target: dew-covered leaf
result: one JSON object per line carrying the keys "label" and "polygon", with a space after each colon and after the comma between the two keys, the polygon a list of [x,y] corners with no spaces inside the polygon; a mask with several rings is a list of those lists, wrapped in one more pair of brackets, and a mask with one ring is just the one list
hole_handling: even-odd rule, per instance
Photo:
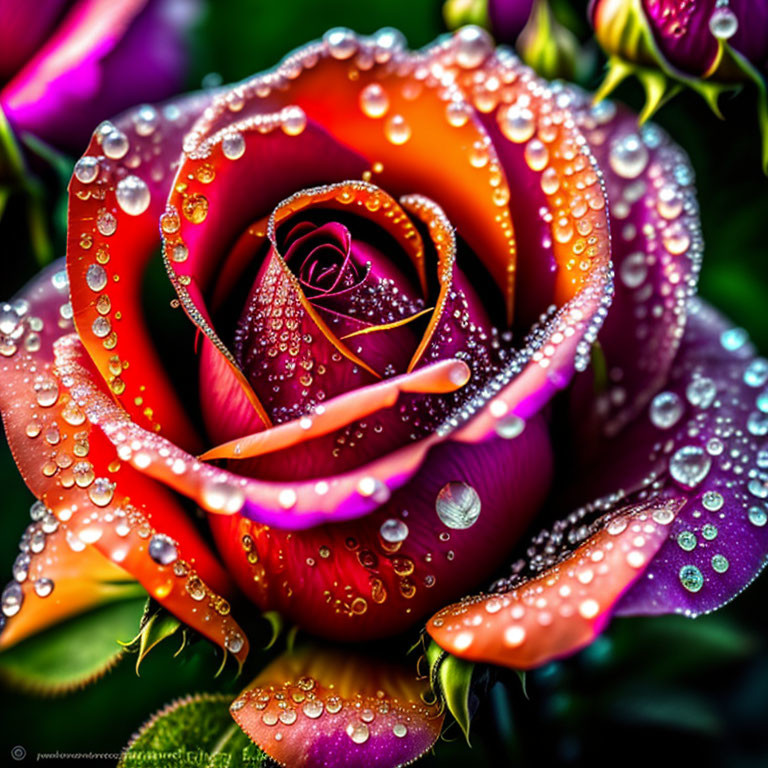
{"label": "dew-covered leaf", "polygon": [[114,666],[125,652],[118,641],[128,639],[136,633],[145,603],[144,598],[133,598],[107,604],[57,625],[22,641],[0,654],[0,676],[14,686],[29,692],[52,695],[64,693],[81,687],[97,679]]}
{"label": "dew-covered leaf", "polygon": [[247,766],[257,768],[265,764],[265,756],[232,719],[229,712],[231,696],[227,694],[199,694],[174,701],[153,715],[133,737],[119,764],[119,768],[186,768],[193,765],[203,768],[212,768],[216,766]]}

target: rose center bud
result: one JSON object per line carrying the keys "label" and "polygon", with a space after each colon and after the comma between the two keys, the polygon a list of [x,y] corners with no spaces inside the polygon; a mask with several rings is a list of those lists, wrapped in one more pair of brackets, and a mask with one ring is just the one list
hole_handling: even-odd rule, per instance
{"label": "rose center bud", "polygon": [[326,399],[406,371],[428,321],[427,306],[414,268],[393,238],[372,223],[332,211],[314,211],[303,218],[293,217],[277,228],[277,248],[271,247],[258,272],[235,330],[234,357],[275,424],[301,416]]}

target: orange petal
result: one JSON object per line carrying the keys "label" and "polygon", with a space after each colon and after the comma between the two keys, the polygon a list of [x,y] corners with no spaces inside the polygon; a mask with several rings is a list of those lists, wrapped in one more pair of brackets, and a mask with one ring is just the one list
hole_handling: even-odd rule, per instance
{"label": "orange petal", "polygon": [[105,123],[96,131],[83,158],[77,164],[70,185],[67,258],[74,321],[83,344],[114,395],[137,422],[193,449],[198,440],[168,379],[144,322],[141,304],[143,282],[146,266],[159,245],[158,220],[164,209],[175,163],[181,154],[182,138],[192,119],[203,108],[209,97],[196,95],[159,111],[147,106],[120,118],[115,124]]}
{"label": "orange petal", "polygon": [[[166,490],[121,461],[104,433],[90,424],[80,404],[81,397],[66,360],[56,365],[41,362],[32,354],[18,352],[0,366],[3,383],[0,404],[11,450],[28,487],[81,544],[89,545],[137,579],[151,595],[182,620],[241,659],[247,654],[247,641],[229,614],[229,604],[217,592],[230,589],[230,581],[181,507]],[[85,353],[75,335],[60,338],[55,345],[64,349],[82,366],[86,361]]]}
{"label": "orange petal", "polygon": [[232,716],[255,743],[275,761],[292,768],[344,768],[364,765],[373,768],[392,768],[409,764],[430,749],[439,735],[443,718],[436,705],[427,706],[422,698],[430,692],[427,681],[417,679],[413,670],[352,654],[311,647],[281,656],[268,666],[231,705]]}
{"label": "orange petal", "polygon": [[105,602],[144,591],[125,570],[112,562],[96,549],[88,546],[75,536],[66,524],[59,522],[40,501],[32,506],[35,521],[28,528],[23,539],[24,549],[17,559],[13,569],[16,586],[12,588],[19,606],[9,619],[0,637],[0,648],[5,648],[50,626]]}
{"label": "orange petal", "polygon": [[[448,63],[458,59],[474,73],[491,51],[489,39],[482,54],[470,60],[450,41],[425,54],[406,54],[392,44],[392,33],[384,31],[379,38],[362,38],[343,30],[332,30],[322,42],[309,44],[284,61],[276,70],[256,77],[215,98],[211,108],[196,125],[189,139],[189,147],[203,155],[229,132],[280,128],[291,135],[300,134],[306,124],[319,124],[339,142],[364,156],[369,164],[368,178],[376,174],[375,182],[397,196],[417,191],[439,203],[499,284],[506,297],[511,318],[516,252],[512,221],[508,210],[509,186],[487,134],[448,71]],[[230,107],[235,101],[242,107],[235,122]]]}
{"label": "orange petal", "polygon": [[682,505],[681,500],[673,499],[630,506],[611,518],[602,528],[560,563],[508,592],[471,597],[443,609],[429,620],[426,630],[443,649],[460,658],[520,669],[529,669],[574,652],[592,642],[606,625],[618,600],[641,575],[650,561],[668,537],[668,527]]}

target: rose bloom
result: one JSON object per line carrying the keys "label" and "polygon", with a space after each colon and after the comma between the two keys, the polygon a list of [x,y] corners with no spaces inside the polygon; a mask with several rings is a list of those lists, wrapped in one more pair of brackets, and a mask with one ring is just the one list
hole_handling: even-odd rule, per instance
{"label": "rose bloom", "polygon": [[17,134],[29,132],[56,147],[81,150],[97,121],[140,101],[164,99],[182,86],[186,62],[184,33],[196,14],[196,0],[0,0],[0,108]]}
{"label": "rose bloom", "polygon": [[[393,29],[365,38],[339,28],[291,55],[276,69],[231,87],[132,112],[98,127],[71,180],[67,264],[43,274],[2,310],[2,411],[13,455],[37,502],[12,581],[3,592],[3,647],[105,598],[106,583],[128,573],[174,615],[242,661],[248,652],[248,608],[230,610],[234,590],[316,636],[355,644],[424,627],[440,648],[457,658],[523,670],[571,653],[592,641],[613,614],[700,614],[725,604],[755,578],[768,552],[768,388],[768,361],[755,357],[746,335],[694,296],[702,249],[692,170],[666,134],[620,107],[541,80],[476,27],[466,27],[421,52],[409,53]],[[305,652],[269,667],[232,703],[233,716],[266,753],[289,765],[401,765],[428,750],[440,730],[441,714],[421,702],[415,673],[358,666],[344,648],[337,655]],[[164,349],[146,320],[145,272],[160,257],[176,296],[171,306],[150,306],[161,322],[184,311],[194,332]],[[219,558],[186,510],[204,510]]]}

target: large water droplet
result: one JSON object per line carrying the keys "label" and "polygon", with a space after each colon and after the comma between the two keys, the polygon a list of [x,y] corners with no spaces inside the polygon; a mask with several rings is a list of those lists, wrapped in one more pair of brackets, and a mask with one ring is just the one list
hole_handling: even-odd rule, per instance
{"label": "large water droplet", "polygon": [[743,375],[743,379],[746,384],[751,387],[762,387],[768,380],[768,361],[764,358],[755,358],[747,367]]}
{"label": "large water droplet", "polygon": [[138,216],[145,212],[149,206],[151,198],[150,191],[146,183],[140,178],[134,175],[129,175],[118,182],[116,190],[116,198],[119,205],[123,211],[132,216]]}
{"label": "large water droplet", "polygon": [[694,379],[686,388],[686,397],[693,406],[703,409],[709,408],[712,404],[717,394],[717,388],[715,382],[710,378],[701,376]]}
{"label": "large water droplet", "polygon": [[610,166],[616,174],[623,178],[631,179],[639,176],[646,168],[649,158],[649,152],[637,134],[632,133],[617,139],[611,145],[609,157]]}
{"label": "large water droplet", "polygon": [[80,158],[74,168],[74,174],[77,180],[85,184],[92,183],[97,178],[99,171],[99,166],[98,161],[95,157],[88,156]]}
{"label": "large water droplet", "polygon": [[667,429],[675,425],[679,420],[683,413],[684,407],[681,399],[675,392],[661,392],[654,397],[649,408],[649,414],[651,422],[657,427],[661,429]]}
{"label": "large water droplet", "polygon": [[104,268],[97,264],[91,264],[86,271],[86,283],[91,290],[95,292],[101,291],[107,286],[107,274]]}
{"label": "large water droplet", "polygon": [[477,26],[471,25],[459,29],[454,36],[455,44],[456,60],[459,66],[468,69],[480,66],[494,48],[489,33]]}
{"label": "large water droplet", "polygon": [[371,83],[361,91],[359,100],[361,109],[366,116],[373,118],[380,118],[386,113],[389,107],[389,99],[386,93],[380,84],[376,83]]}
{"label": "large water droplet", "polygon": [[129,143],[128,139],[124,133],[118,129],[114,128],[102,139],[102,147],[105,155],[112,159],[120,159],[125,156],[129,148]]}
{"label": "large water droplet", "polygon": [[711,466],[711,459],[700,446],[689,445],[680,448],[674,453],[669,462],[669,468],[670,474],[675,481],[685,488],[691,489],[701,483],[707,475]]}
{"label": "large water droplet", "polygon": [[619,272],[622,283],[627,287],[631,289],[637,288],[645,282],[648,272],[645,253],[637,252],[626,257],[619,267]]}
{"label": "large water droplet", "polygon": [[178,551],[175,543],[169,536],[162,534],[155,534],[150,540],[148,550],[150,557],[159,564],[165,566],[170,564],[177,560],[178,556]]}
{"label": "large water droplet", "polygon": [[734,12],[729,7],[721,7],[715,9],[710,18],[709,23],[709,28],[713,36],[720,40],[725,40],[729,39],[737,32],[739,24],[738,20]]}
{"label": "large water droplet", "polygon": [[3,591],[0,600],[0,604],[2,608],[2,613],[7,617],[13,617],[20,609],[24,599],[23,591],[20,585],[15,581],[8,584]]}
{"label": "large water droplet", "polygon": [[436,511],[443,524],[452,529],[467,529],[476,523],[481,511],[481,500],[473,487],[463,482],[450,482],[445,485],[437,495],[436,504]]}
{"label": "large water droplet", "polygon": [[330,54],[333,58],[341,60],[350,58],[356,52],[358,45],[354,34],[351,30],[341,27],[337,27],[326,32],[323,38],[327,45]]}
{"label": "large water droplet", "polygon": [[364,744],[368,739],[370,734],[368,726],[363,723],[349,723],[346,728],[346,732],[350,739],[356,744]]}
{"label": "large water droplet", "polygon": [[533,113],[527,108],[514,104],[497,112],[497,119],[500,127],[505,136],[512,141],[516,143],[522,143],[527,141],[532,137],[535,130],[535,125]]}
{"label": "large water droplet", "polygon": [[242,133],[229,133],[222,138],[222,151],[225,157],[231,160],[236,160],[243,156],[246,148],[246,143]]}
{"label": "large water droplet", "polygon": [[695,593],[702,589],[704,583],[704,579],[699,568],[694,565],[685,565],[680,569],[679,578],[682,586],[689,591]]}
{"label": "large water droplet", "polygon": [[408,527],[404,521],[395,518],[391,518],[386,520],[381,524],[380,531],[381,538],[385,541],[391,543],[398,543],[403,541],[407,538],[409,531]]}

